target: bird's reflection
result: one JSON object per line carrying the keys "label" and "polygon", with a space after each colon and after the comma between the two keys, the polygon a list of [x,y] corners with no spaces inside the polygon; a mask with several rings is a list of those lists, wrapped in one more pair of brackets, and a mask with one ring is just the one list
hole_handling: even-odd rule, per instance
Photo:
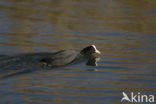
{"label": "bird's reflection", "polygon": [[[101,59],[99,57],[91,56],[93,57],[89,57],[87,62],[86,65],[91,66],[98,66],[98,61]],[[99,70],[95,68],[93,69],[88,69],[88,71],[97,71]]]}
{"label": "bird's reflection", "polygon": [[93,56],[89,58],[86,64],[86,65],[93,66],[98,66],[97,62],[101,59],[99,57],[95,57]]}

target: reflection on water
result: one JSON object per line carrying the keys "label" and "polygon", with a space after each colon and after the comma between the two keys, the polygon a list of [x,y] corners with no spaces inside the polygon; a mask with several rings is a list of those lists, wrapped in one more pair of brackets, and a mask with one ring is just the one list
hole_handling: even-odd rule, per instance
{"label": "reflection on water", "polygon": [[[29,0],[0,0],[0,54],[12,55],[12,54],[32,52],[51,52],[66,49],[73,49],[79,51],[84,47],[94,43],[102,53],[101,60],[98,62],[98,66],[85,66],[83,63],[75,66],[60,68],[52,70],[40,71],[33,73],[25,74],[15,77],[5,79],[0,81],[0,103],[34,103],[41,104],[46,103],[71,104],[75,103],[80,104],[110,104],[108,103],[119,104],[122,96],[122,92],[141,92],[147,94],[156,94],[156,73],[155,69],[156,65],[156,43],[155,39],[156,29],[156,1],[152,0],[145,0],[141,1],[131,0],[95,0],[43,0],[45,1],[39,0],[35,1]],[[86,69],[97,69],[97,71],[86,71]],[[5,57],[0,55],[2,60]]]}

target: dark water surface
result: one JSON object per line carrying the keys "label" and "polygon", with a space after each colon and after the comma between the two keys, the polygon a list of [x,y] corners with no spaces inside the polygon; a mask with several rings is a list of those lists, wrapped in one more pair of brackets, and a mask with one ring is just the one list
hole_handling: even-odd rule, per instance
{"label": "dark water surface", "polygon": [[[0,54],[7,54],[8,55],[13,54],[35,52],[51,52],[66,49],[72,49],[79,51],[86,46],[91,44],[95,44],[102,54],[100,55],[101,59],[98,63],[98,66],[87,66],[82,63],[77,65],[58,68],[52,70],[40,71],[15,76],[0,80],[0,104],[121,104],[122,92],[128,93],[133,92],[145,94],[152,94],[156,96],[156,1],[154,0],[108,0],[17,0],[0,0]],[[97,69],[94,71],[88,71],[88,69]]]}

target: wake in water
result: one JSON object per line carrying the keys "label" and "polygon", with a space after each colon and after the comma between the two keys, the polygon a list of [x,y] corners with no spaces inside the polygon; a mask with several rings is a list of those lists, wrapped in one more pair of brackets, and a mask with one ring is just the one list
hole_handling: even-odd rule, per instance
{"label": "wake in water", "polygon": [[[48,56],[53,55],[53,53],[30,53],[28,54],[22,54],[13,56],[1,55],[0,56],[0,79],[2,79],[10,77],[24,74],[37,71],[40,70],[50,70],[55,68],[53,67],[46,66],[40,62],[41,59]],[[98,62],[100,58],[95,57],[91,57],[87,60],[81,60],[71,63],[71,65],[77,64],[81,62],[80,61],[84,63],[89,66],[97,66],[97,60]]]}

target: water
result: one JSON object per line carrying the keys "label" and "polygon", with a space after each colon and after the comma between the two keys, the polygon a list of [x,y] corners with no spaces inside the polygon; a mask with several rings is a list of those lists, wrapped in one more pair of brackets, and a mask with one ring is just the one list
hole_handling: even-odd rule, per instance
{"label": "water", "polygon": [[156,34],[156,2],[153,0],[144,0],[140,1],[132,0],[86,0],[43,0],[34,1],[30,0],[22,0],[18,1],[14,0],[0,0],[0,54],[4,55],[4,54],[8,55],[33,52],[51,52],[66,49],[72,49],[79,51],[86,46],[91,44],[95,44],[102,54],[100,55],[101,59],[98,63],[98,66],[87,66],[82,63],[74,66],[63,67],[51,70],[33,72],[19,75],[0,80],[0,104],[26,104],[30,103],[37,104],[109,104],[121,104],[122,92],[126,92],[128,94],[131,92],[146,94],[152,94],[156,95]]}

